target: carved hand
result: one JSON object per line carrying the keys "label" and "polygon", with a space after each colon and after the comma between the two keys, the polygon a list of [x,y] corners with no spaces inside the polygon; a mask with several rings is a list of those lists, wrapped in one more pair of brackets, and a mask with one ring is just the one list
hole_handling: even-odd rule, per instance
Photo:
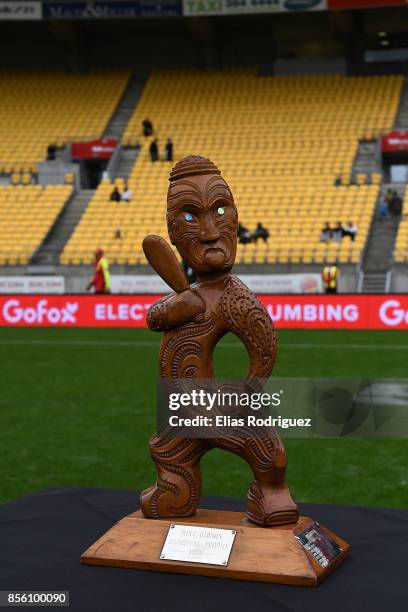
{"label": "carved hand", "polygon": [[169,296],[155,303],[149,310],[147,316],[147,320],[149,328],[155,331],[165,331],[193,321],[197,316],[205,311],[205,303],[199,295],[194,289],[186,289],[180,293]]}

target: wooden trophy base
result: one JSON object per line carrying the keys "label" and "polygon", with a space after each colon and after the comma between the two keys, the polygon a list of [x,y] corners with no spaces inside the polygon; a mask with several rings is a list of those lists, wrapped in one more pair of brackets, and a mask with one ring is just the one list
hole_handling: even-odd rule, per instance
{"label": "wooden trophy base", "polygon": [[[311,553],[306,549],[296,537],[303,533],[309,534],[316,525],[312,518],[300,517],[296,524],[266,528],[259,527],[249,522],[241,512],[219,511],[200,509],[194,517],[167,519],[146,519],[140,511],[128,515],[117,523],[81,555],[81,563],[167,572],[199,575],[307,586],[316,586],[328,575],[342,563],[349,553],[349,544],[323,527],[323,540],[327,536],[322,545],[321,540],[314,546],[316,531],[312,533]],[[168,532],[172,524],[231,529],[236,529],[236,534],[228,563],[224,566],[159,559]],[[300,537],[308,546],[309,538]],[[332,558],[333,545],[335,549],[335,557]]]}

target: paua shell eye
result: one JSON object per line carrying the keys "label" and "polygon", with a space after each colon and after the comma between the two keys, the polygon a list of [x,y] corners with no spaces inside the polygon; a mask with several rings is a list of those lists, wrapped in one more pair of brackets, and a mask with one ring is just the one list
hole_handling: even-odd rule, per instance
{"label": "paua shell eye", "polygon": [[193,216],[192,214],[188,212],[184,212],[183,215],[186,221],[191,221],[193,220]]}
{"label": "paua shell eye", "polygon": [[222,215],[223,215],[225,211],[224,207],[218,207],[217,212],[217,214],[221,216]]}

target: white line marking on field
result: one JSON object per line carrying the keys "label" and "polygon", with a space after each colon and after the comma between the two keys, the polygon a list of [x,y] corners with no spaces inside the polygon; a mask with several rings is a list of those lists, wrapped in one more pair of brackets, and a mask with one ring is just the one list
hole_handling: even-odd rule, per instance
{"label": "white line marking on field", "polygon": [[[157,347],[160,343],[160,338],[156,341],[148,341],[144,340],[138,341],[102,340],[63,340],[13,339],[0,339],[0,345],[31,346],[29,345],[48,346],[102,346],[119,347],[123,346],[138,347]],[[404,351],[408,350],[408,344],[350,344],[346,342],[342,344],[310,343],[279,343],[279,349],[342,349],[347,350],[351,349],[360,350],[371,350],[375,349],[384,350],[400,350]],[[239,346],[240,342],[222,342],[220,348],[235,348]]]}

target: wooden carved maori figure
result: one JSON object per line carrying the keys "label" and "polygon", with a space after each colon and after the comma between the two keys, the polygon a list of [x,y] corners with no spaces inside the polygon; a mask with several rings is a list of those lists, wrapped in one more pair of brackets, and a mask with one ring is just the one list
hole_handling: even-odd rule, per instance
{"label": "wooden carved maori figure", "polygon": [[[181,256],[196,273],[198,281],[190,287],[169,245],[159,236],[146,236],[143,245],[148,261],[175,291],[150,307],[147,318],[150,329],[164,332],[159,358],[160,376],[165,379],[209,379],[213,377],[212,355],[216,344],[226,333],[231,332],[241,339],[247,350],[250,362],[247,378],[267,379],[272,371],[276,355],[276,338],[270,317],[256,297],[231,271],[236,256],[238,216],[232,193],[217,167],[208,158],[189,156],[176,163],[170,175],[167,202],[167,218],[169,237]],[[156,483],[141,493],[141,508],[146,518],[189,517],[196,512],[201,490],[200,459],[206,452],[215,447],[221,448],[241,456],[251,468],[255,477],[248,491],[246,513],[249,520],[261,526],[270,526],[296,522],[299,513],[284,480],[287,462],[284,446],[275,431],[272,437],[263,438],[247,437],[220,437],[208,439],[192,439],[177,437],[161,437],[155,434],[150,441],[150,451],[157,468],[158,476]]]}

